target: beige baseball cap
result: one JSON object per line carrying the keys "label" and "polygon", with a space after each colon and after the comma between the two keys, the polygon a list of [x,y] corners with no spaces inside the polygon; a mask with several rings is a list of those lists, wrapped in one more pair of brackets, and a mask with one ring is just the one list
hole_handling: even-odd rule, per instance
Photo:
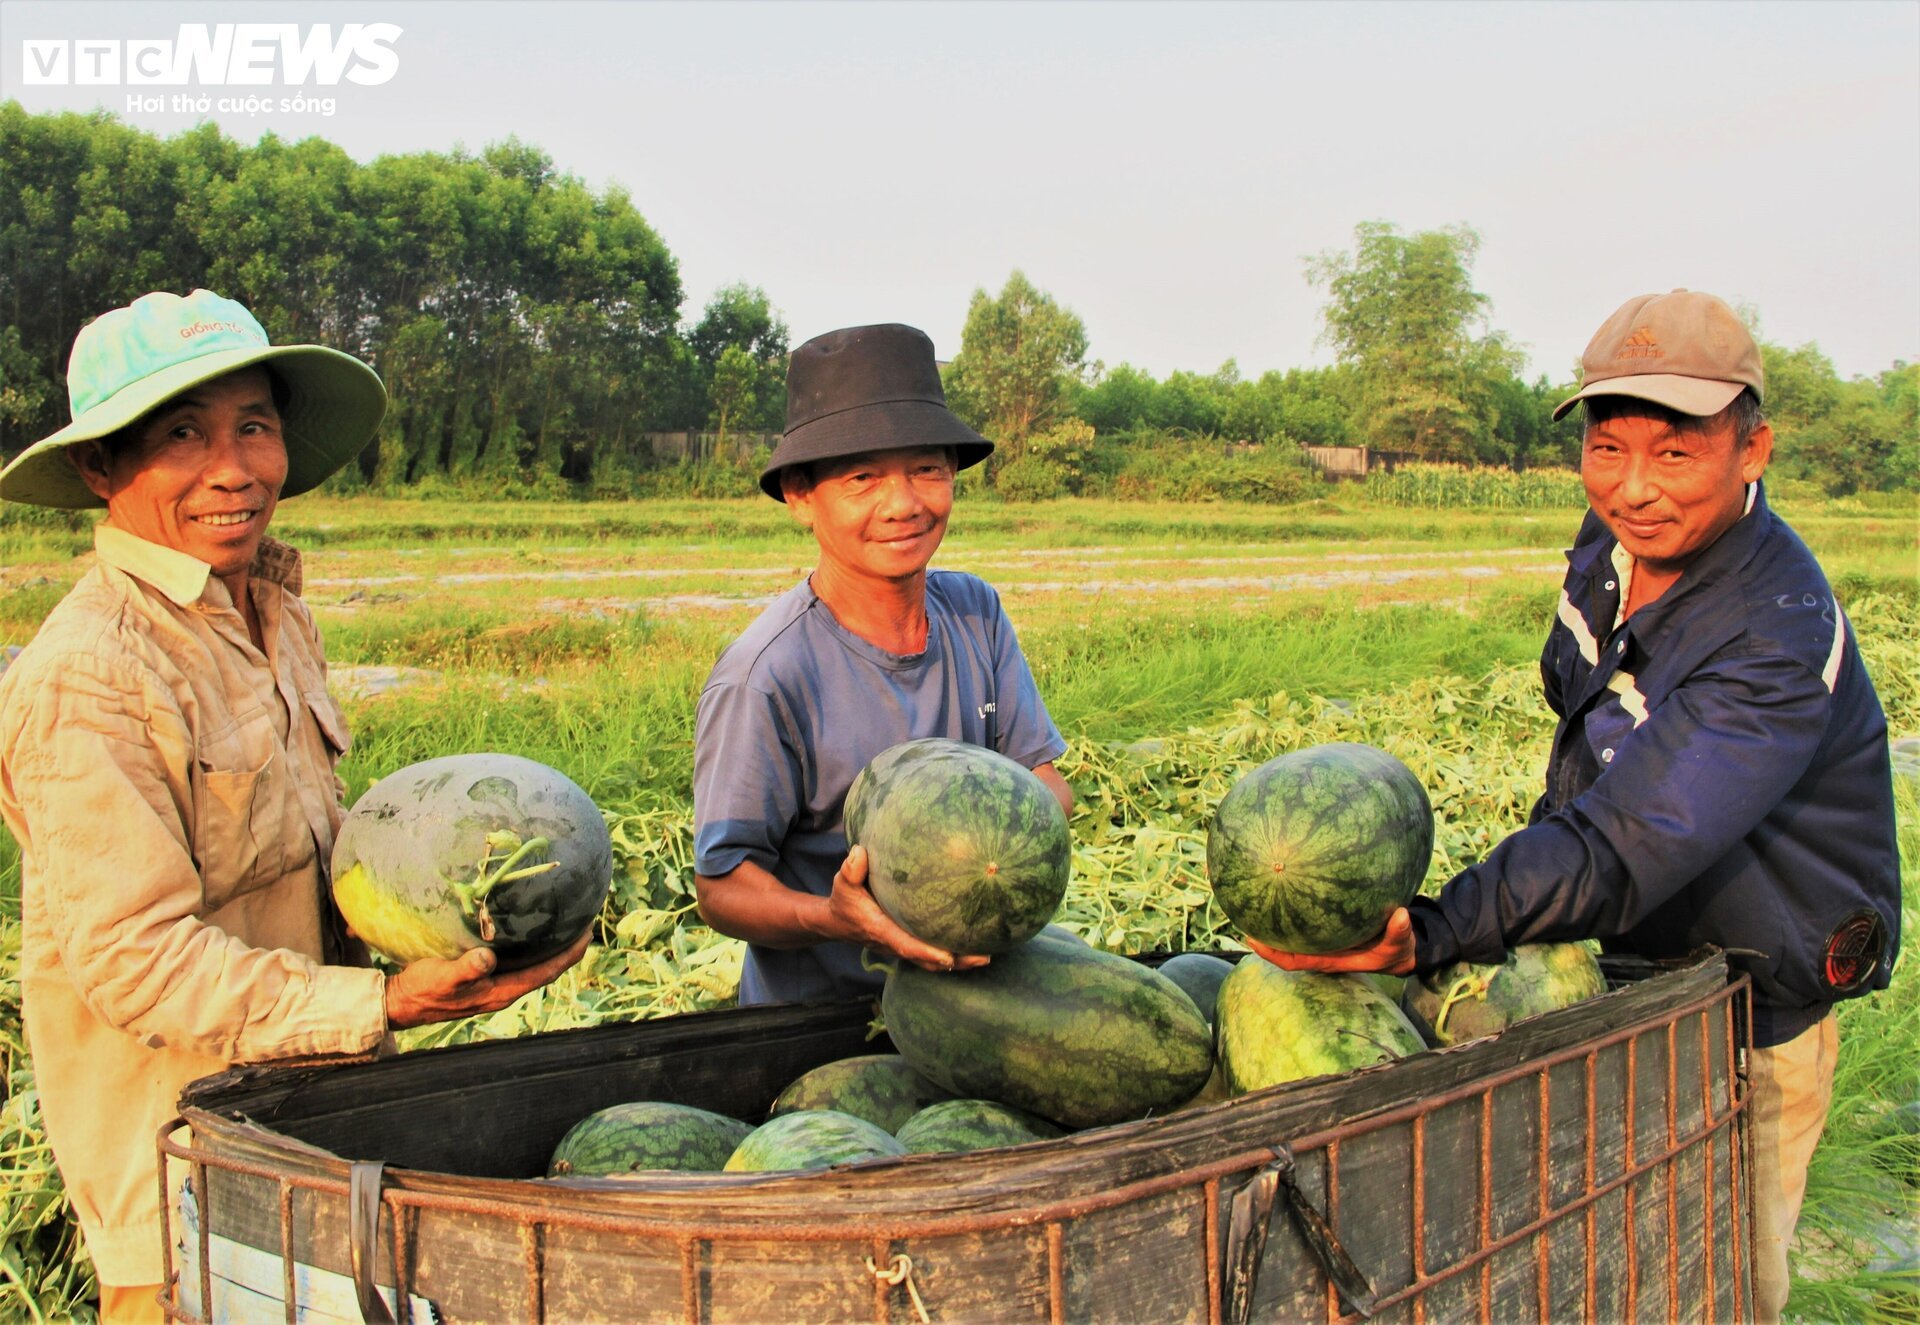
{"label": "beige baseball cap", "polygon": [[1560,419],[1580,400],[1603,395],[1624,395],[1647,400],[1685,415],[1706,417],[1722,411],[1748,386],[1763,397],[1763,368],[1758,345],[1731,307],[1713,295],[1678,288],[1670,293],[1637,296],[1618,309],[1593,336],[1582,357],[1582,390],[1557,405],[1552,418]]}

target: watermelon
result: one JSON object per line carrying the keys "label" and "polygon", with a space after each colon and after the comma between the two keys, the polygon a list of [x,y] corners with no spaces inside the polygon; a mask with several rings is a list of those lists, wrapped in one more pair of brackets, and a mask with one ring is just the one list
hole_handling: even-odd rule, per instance
{"label": "watermelon", "polygon": [[823,1110],[804,1110],[780,1115],[759,1126],[741,1142],[723,1166],[727,1172],[758,1172],[824,1168],[838,1164],[902,1155],[906,1150],[893,1136],[868,1121],[847,1114]]}
{"label": "watermelon", "polygon": [[753,1128],[750,1124],[688,1105],[645,1101],[620,1104],[595,1112],[574,1125],[557,1144],[548,1167],[549,1176],[602,1176],[649,1170],[719,1171]]}
{"label": "watermelon", "polygon": [[1171,981],[1139,963],[1089,947],[1076,939],[1044,933],[980,969],[933,973],[903,962],[889,974],[882,995],[883,1020],[897,1048],[921,1073],[957,1096],[1004,1102],[1073,1129],[1136,1119],[1174,1106],[1203,1087],[1212,1065],[1211,1033],[1189,998]]}
{"label": "watermelon", "polygon": [[1217,1017],[1220,1059],[1228,1087],[1236,1095],[1304,1078],[1340,1074],[1424,1050],[1426,1044],[1401,1010],[1368,983],[1352,976],[1288,971],[1260,958],[1242,960],[1220,990]]}
{"label": "watermelon", "polygon": [[1447,1045],[1498,1033],[1517,1020],[1562,1008],[1606,992],[1606,985],[1595,955],[1584,943],[1523,944],[1511,949],[1502,965],[1458,962],[1406,982],[1401,1006],[1431,1044]]}
{"label": "watermelon", "polygon": [[1071,852],[1066,815],[1052,793],[1031,771],[989,749],[953,740],[930,737],[893,746],[870,761],[855,778],[845,799],[844,824],[849,845],[864,845],[868,854],[868,886],[878,903],[904,930],[929,943],[959,954],[998,954],[1012,949],[1037,933],[1057,911],[1069,880]]}
{"label": "watermelon", "polygon": [[927,1106],[953,1098],[949,1093],[925,1078],[898,1054],[873,1054],[834,1061],[807,1072],[787,1086],[771,1106],[770,1117],[800,1110],[829,1110],[858,1117],[892,1133]]}
{"label": "watermelon", "polygon": [[929,1106],[914,1115],[897,1132],[896,1138],[909,1153],[936,1153],[959,1152],[1015,1145],[1060,1137],[1061,1130],[1045,1120],[1024,1111],[990,1101],[974,1100],[949,1100]]}
{"label": "watermelon", "polygon": [[611,884],[611,843],[606,823],[588,795],[554,768],[504,753],[444,756],[407,766],[377,781],[357,802],[341,827],[332,855],[333,899],[353,932],[373,950],[400,964],[428,957],[451,959],[482,944],[497,952],[500,970],[532,964],[567,949],[597,917]]}
{"label": "watermelon", "polygon": [[1208,954],[1184,953],[1170,958],[1157,968],[1160,974],[1171,980],[1187,993],[1210,1026],[1213,1024],[1219,987],[1234,968],[1234,963]]}
{"label": "watermelon", "polygon": [[1243,932],[1276,949],[1299,953],[1333,953],[1379,936],[1390,913],[1415,895],[1428,867],[1435,832],[1431,807],[1420,781],[1395,757],[1368,745],[1334,742],[1274,758],[1240,778],[1221,801],[1208,832],[1208,877],[1221,907]]}

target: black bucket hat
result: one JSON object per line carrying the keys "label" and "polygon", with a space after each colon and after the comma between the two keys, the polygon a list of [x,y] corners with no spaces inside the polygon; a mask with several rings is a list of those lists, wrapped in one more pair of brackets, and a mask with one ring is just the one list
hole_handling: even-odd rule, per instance
{"label": "black bucket hat", "polygon": [[789,364],[786,424],[783,438],[760,477],[760,487],[771,498],[783,501],[779,473],[788,466],[876,451],[945,446],[955,449],[958,469],[977,465],[991,454],[994,446],[948,410],[931,341],[923,331],[901,324],[880,324],[835,330],[810,339],[792,352]]}

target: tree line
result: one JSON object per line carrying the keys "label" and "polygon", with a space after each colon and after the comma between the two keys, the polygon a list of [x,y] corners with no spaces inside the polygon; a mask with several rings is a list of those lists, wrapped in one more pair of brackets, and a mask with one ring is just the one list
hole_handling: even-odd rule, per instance
{"label": "tree line", "polygon": [[[1249,380],[1232,359],[1210,374],[1178,370],[1161,379],[1126,363],[1112,368],[1087,360],[1088,338],[1079,318],[1016,270],[998,294],[976,289],[947,385],[956,409],[1001,444],[993,462],[995,484],[1021,495],[1070,493],[1112,471],[1096,462],[1114,448],[1165,447],[1182,439],[1232,447],[1364,446],[1414,460],[1521,470],[1544,465],[1578,467],[1581,436],[1578,410],[1555,423],[1552,408],[1576,389],[1574,360],[1564,378],[1523,376],[1524,355],[1489,323],[1489,302],[1471,281],[1480,238],[1464,225],[1405,235],[1389,223],[1367,222],[1355,227],[1352,246],[1306,259],[1307,280],[1324,292],[1323,337],[1337,354],[1333,366],[1270,371]],[[1842,379],[1817,344],[1788,348],[1765,339],[1755,309],[1741,308],[1763,352],[1767,412],[1777,435],[1773,475],[1812,483],[1831,495],[1920,488],[1920,365],[1898,361],[1874,378]]]}
{"label": "tree line", "polygon": [[[151,290],[209,287],[247,304],[275,339],[328,343],[368,360],[388,383],[395,404],[376,439],[337,483],[395,489],[437,481],[545,495],[660,490],[643,433],[658,431],[764,432],[781,427],[789,331],[760,287],[729,285],[690,319],[675,259],[623,189],[592,190],[537,148],[511,139],[478,152],[420,152],[357,163],[326,140],[234,142],[209,123],[163,140],[100,113],[34,115],[0,103],[0,452],[10,455],[66,422],[65,359],[80,321]],[[1306,260],[1336,363],[1243,377],[1236,364],[1166,375],[1090,361],[1088,331],[1075,313],[1016,270],[997,294],[976,289],[946,382],[955,410],[1001,445],[984,480],[1011,497],[1090,491],[1171,490],[1280,495],[1290,487],[1273,462],[1297,460],[1304,446],[1365,446],[1414,458],[1514,469],[1577,463],[1578,423],[1549,418],[1571,381],[1523,375],[1524,356],[1490,322],[1488,299],[1472,285],[1480,238],[1465,225],[1407,234],[1386,223],[1359,224],[1350,247]],[[1842,379],[1816,345],[1787,348],[1762,339],[1779,472],[1839,492],[1920,486],[1920,366],[1900,363],[1874,378]],[[1259,453],[1254,465],[1202,482],[1195,467]]]}
{"label": "tree line", "polygon": [[325,139],[239,145],[208,124],[164,140],[98,114],[31,115],[13,101],[0,107],[0,447],[10,454],[67,422],[64,363],[81,322],[149,291],[209,287],[250,307],[274,341],[312,341],[345,350],[370,362],[388,384],[394,405],[356,471],[363,481],[398,487],[432,476],[586,482],[644,464],[643,431],[706,428],[779,429],[788,331],[760,290],[740,284],[720,291],[697,320],[682,326],[683,291],[676,260],[622,189],[591,190],[536,148],[510,139],[473,156],[461,151],[384,156],[362,166]]}

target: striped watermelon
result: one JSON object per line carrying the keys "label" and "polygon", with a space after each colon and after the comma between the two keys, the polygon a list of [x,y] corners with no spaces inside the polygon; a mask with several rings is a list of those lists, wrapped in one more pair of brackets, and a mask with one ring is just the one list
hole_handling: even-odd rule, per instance
{"label": "striped watermelon", "polygon": [[977,970],[933,973],[903,962],[888,976],[881,1001],[886,1028],[898,1049],[921,1073],[957,1096],[1004,1102],[1073,1129],[1137,1119],[1177,1105],[1202,1089],[1212,1068],[1212,1036],[1189,997],[1169,980],[1140,963],[1094,949],[1069,936],[1047,932]]}
{"label": "striped watermelon", "polygon": [[599,1111],[576,1123],[555,1147],[548,1169],[549,1176],[604,1176],[649,1170],[720,1171],[739,1144],[754,1130],[748,1123],[687,1105],[648,1101],[619,1104]]}
{"label": "striped watermelon", "polygon": [[1414,897],[1427,870],[1435,834],[1431,807],[1421,782],[1395,757],[1368,745],[1334,742],[1274,758],[1240,778],[1222,800],[1209,829],[1207,853],[1209,879],[1223,910],[1245,934],[1282,951],[1319,954],[1342,950],[1380,935],[1391,912]]}
{"label": "striped watermelon", "polygon": [[922,1109],[897,1131],[896,1138],[909,1153],[942,1153],[967,1151],[1022,1144],[1062,1136],[1060,1128],[1028,1112],[986,1100],[948,1100]]}
{"label": "striped watermelon", "polygon": [[805,1110],[780,1115],[766,1122],[743,1139],[724,1165],[726,1172],[760,1172],[825,1168],[833,1165],[906,1154],[904,1147],[891,1135],[866,1120],[833,1111]]}
{"label": "striped watermelon", "polygon": [[854,779],[845,800],[844,823],[849,845],[863,845],[868,851],[868,886],[883,909],[908,932],[929,943],[963,955],[1004,953],[1037,933],[1055,915],[1069,880],[1071,852],[1066,815],[1053,795],[1034,773],[992,750],[958,741],[931,737],[896,745],[876,756]]}
{"label": "striped watermelon", "polygon": [[839,1060],[811,1070],[787,1086],[771,1106],[770,1117],[801,1110],[830,1110],[861,1118],[892,1134],[927,1106],[953,1097],[919,1073],[900,1054],[875,1054]]}

